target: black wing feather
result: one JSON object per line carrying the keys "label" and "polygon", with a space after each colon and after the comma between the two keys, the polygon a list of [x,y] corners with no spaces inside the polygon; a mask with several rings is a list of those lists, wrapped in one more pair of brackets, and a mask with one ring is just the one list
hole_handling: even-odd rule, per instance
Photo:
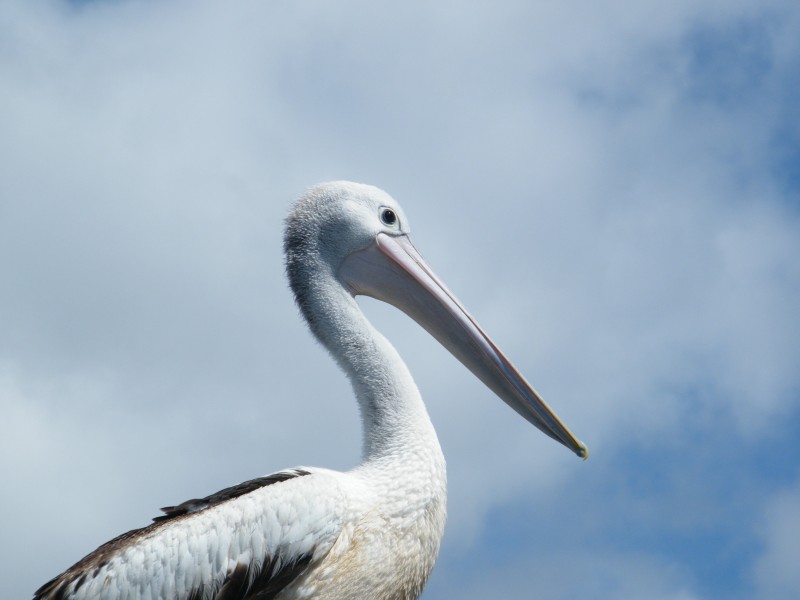
{"label": "black wing feather", "polygon": [[196,512],[246,494],[262,487],[288,480],[293,478],[310,474],[309,472],[302,469],[291,469],[244,482],[224,489],[200,499],[191,499],[174,506],[165,507],[160,509],[165,515],[154,517],[152,521],[159,522],[166,521],[179,516]]}

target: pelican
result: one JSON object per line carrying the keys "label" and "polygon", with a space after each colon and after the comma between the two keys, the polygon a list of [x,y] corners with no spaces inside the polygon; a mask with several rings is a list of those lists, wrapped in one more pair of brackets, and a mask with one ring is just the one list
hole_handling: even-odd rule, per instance
{"label": "pelican", "polygon": [[363,422],[363,462],[348,473],[306,466],[285,470],[169,507],[148,526],[127,532],[104,544],[37,590],[34,599],[220,599],[411,600],[420,596],[438,555],[446,518],[446,464],[434,429],[410,372],[390,342],[371,326],[354,299],[359,295],[370,296],[399,308],[421,325],[500,398],[541,431],[585,459],[587,451],[517,371],[422,258],[410,240],[408,220],[396,200],[376,187],[344,181],[316,185],[296,202],[286,221],[284,243],[287,275],[299,309],[315,337],[327,349],[351,381]]}

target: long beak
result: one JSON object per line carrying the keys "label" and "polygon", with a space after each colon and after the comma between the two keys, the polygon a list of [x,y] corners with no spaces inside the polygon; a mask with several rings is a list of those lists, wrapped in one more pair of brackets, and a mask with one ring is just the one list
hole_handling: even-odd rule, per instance
{"label": "long beak", "polygon": [[354,295],[367,295],[393,305],[407,314],[423,327],[489,388],[517,412],[544,433],[562,444],[582,458],[588,458],[588,449],[567,428],[538,394],[530,386],[427,264],[406,235],[395,236],[379,233],[373,244],[348,256],[339,270],[339,277],[349,285]]}

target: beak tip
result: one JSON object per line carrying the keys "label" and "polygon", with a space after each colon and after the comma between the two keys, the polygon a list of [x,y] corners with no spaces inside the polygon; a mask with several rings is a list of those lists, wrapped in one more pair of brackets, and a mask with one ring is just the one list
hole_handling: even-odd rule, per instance
{"label": "beak tip", "polygon": [[582,442],[578,441],[578,449],[575,451],[576,455],[584,460],[588,459],[589,455],[588,447]]}

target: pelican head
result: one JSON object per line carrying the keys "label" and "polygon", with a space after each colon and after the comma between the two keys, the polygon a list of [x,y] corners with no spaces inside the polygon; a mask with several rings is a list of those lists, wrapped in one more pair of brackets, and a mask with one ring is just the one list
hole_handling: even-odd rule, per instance
{"label": "pelican head", "polygon": [[287,220],[285,243],[289,280],[298,303],[313,331],[316,327],[316,319],[308,300],[308,291],[320,277],[335,281],[352,296],[365,295],[391,304],[404,312],[424,328],[502,400],[533,425],[584,459],[589,455],[586,446],[577,439],[526,381],[423,259],[409,238],[410,228],[404,211],[392,197],[376,187],[348,182],[332,182],[316,186],[298,201]]}

